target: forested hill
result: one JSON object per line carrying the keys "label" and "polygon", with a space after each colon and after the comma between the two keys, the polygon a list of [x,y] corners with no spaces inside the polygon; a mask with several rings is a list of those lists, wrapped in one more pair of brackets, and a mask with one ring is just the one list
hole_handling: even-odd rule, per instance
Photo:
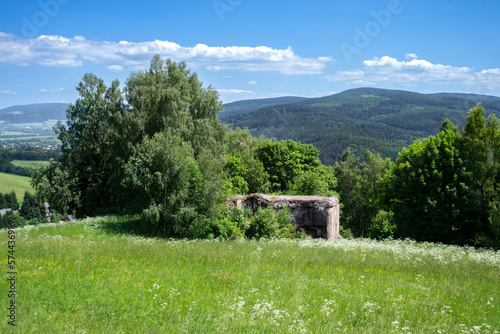
{"label": "forested hill", "polygon": [[460,128],[464,126],[467,120],[467,112],[480,101],[488,114],[500,115],[500,98],[466,94],[436,94],[432,95],[403,91],[368,88],[360,88],[321,98],[308,99],[298,102],[264,107],[247,113],[221,118],[231,129],[248,127],[254,136],[264,135],[273,138],[294,140],[315,145],[319,149],[323,163],[332,164],[340,159],[341,153],[348,147],[361,157],[367,149],[395,159],[403,147],[407,147],[416,139],[423,139],[438,132],[444,119],[449,119]]}
{"label": "forested hill", "polygon": [[43,103],[39,104],[17,105],[1,109],[0,110],[0,120],[9,123],[33,123],[44,122],[50,120],[66,120],[66,107],[69,105],[65,103]]}
{"label": "forested hill", "polygon": [[243,100],[230,103],[224,104],[223,109],[219,114],[220,119],[231,116],[246,113],[260,109],[264,107],[267,107],[284,104],[297,103],[305,100],[308,98],[298,97],[293,97],[284,97],[261,99]]}

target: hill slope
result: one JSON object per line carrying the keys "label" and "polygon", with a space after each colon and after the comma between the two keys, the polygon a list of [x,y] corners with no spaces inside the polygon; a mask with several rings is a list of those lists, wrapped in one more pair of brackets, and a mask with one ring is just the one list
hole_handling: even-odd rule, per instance
{"label": "hill slope", "polygon": [[42,123],[49,120],[66,120],[66,115],[65,111],[68,104],[64,103],[44,103],[41,104],[17,105],[5,108],[0,110],[0,120],[9,123]]}
{"label": "hill slope", "polygon": [[12,174],[0,173],[0,193],[6,194],[15,191],[18,201],[22,201],[25,191],[33,193],[34,191],[30,184],[30,179],[29,177],[14,175]]}
{"label": "hill slope", "polygon": [[[315,145],[320,151],[322,161],[327,164],[332,164],[339,159],[342,152],[348,147],[360,156],[368,149],[380,153],[385,157],[396,158],[403,147],[408,146],[416,139],[425,138],[438,132],[443,120],[447,118],[461,128],[465,125],[468,111],[480,100],[476,98],[461,98],[458,93],[447,96],[428,95],[410,92],[369,88],[360,88],[321,98],[309,99],[296,103],[271,106],[247,113],[228,117],[221,119],[231,128],[249,128],[253,135],[258,136],[263,135],[280,139],[291,139]],[[500,101],[485,98],[483,105],[487,112],[500,115]]]}
{"label": "hill slope", "polygon": [[282,104],[296,103],[302,101],[307,100],[307,98],[299,97],[278,97],[280,98],[256,99],[239,101],[223,105],[223,110],[219,114],[219,118],[223,118],[235,115],[242,114],[257,110],[265,107],[269,107]]}

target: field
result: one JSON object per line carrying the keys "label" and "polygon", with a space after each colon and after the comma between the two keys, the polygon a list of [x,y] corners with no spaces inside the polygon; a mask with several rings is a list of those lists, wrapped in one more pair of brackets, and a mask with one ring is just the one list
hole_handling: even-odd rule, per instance
{"label": "field", "polygon": [[6,194],[10,193],[13,189],[16,193],[18,201],[22,201],[25,191],[35,192],[34,191],[30,184],[30,178],[11,174],[0,173],[0,193]]}
{"label": "field", "polygon": [[[38,225],[16,230],[17,271],[16,332],[63,333],[372,333],[500,333],[500,254],[496,252],[407,241],[340,240],[336,241],[304,240],[233,241],[171,240],[148,238],[122,232],[131,230],[130,223],[119,217],[89,219],[65,224]],[[6,313],[8,282],[4,278],[0,282],[1,306]],[[7,230],[0,230],[0,249],[7,253]],[[7,333],[7,320],[3,316],[0,332]],[[0,263],[4,272],[8,272],[6,256]]]}
{"label": "field", "polygon": [[16,166],[21,167],[28,167],[43,166],[47,166],[49,165],[49,161],[38,161],[20,160],[14,160],[10,161]]}

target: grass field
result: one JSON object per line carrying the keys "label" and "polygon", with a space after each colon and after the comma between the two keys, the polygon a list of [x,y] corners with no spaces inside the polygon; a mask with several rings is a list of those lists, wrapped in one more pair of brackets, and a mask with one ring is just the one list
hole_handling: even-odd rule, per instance
{"label": "grass field", "polygon": [[10,193],[13,189],[16,193],[18,201],[22,201],[25,191],[35,192],[34,191],[30,184],[30,178],[11,174],[0,173],[0,193],[6,194]]}
{"label": "grass field", "polygon": [[[17,270],[16,333],[333,333],[500,333],[500,254],[496,252],[407,241],[340,240],[336,241],[311,240],[289,241],[284,240],[224,242],[152,239],[118,232],[128,224],[117,218],[96,218],[64,224],[42,225],[16,230]],[[8,282],[4,278],[0,282],[0,307],[6,314]],[[7,272],[7,230],[0,230],[0,248],[6,254],[0,265]],[[9,331],[5,315],[0,326],[2,334]]]}
{"label": "grass field", "polygon": [[49,165],[49,161],[37,161],[19,160],[14,160],[10,161],[16,166],[21,167],[26,167],[43,166],[47,166]]}

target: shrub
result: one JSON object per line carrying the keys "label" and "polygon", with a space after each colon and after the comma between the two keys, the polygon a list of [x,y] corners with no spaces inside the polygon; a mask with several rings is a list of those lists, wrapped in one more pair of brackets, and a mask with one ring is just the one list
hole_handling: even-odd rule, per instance
{"label": "shrub", "polygon": [[17,227],[23,227],[27,225],[28,223],[24,218],[17,214],[15,214],[11,212],[7,212],[0,220],[0,228],[7,228],[13,225]]}
{"label": "shrub", "polygon": [[290,213],[290,209],[286,207],[276,212],[272,207],[268,207],[266,208],[259,208],[255,214],[250,217],[250,223],[247,232],[247,237],[252,238],[270,238],[274,237],[281,238],[292,238],[296,236],[296,226],[292,224],[294,216]]}
{"label": "shrub", "polygon": [[389,212],[382,210],[380,210],[375,217],[371,226],[368,232],[370,238],[380,239],[384,239],[389,237],[393,235],[396,228],[394,221],[394,213],[390,211]]}

